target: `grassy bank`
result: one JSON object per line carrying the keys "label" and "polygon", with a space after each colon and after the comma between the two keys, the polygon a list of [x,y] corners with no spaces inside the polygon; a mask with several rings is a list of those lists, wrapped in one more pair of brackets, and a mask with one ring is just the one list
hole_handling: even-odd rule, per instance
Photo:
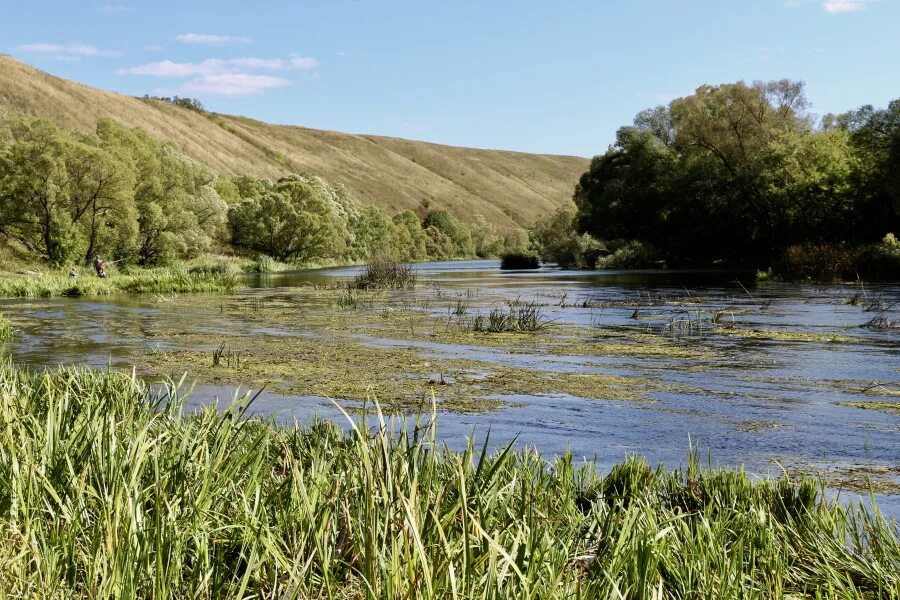
{"label": "grassy bank", "polygon": [[125,293],[175,293],[229,291],[235,288],[237,281],[235,275],[227,269],[186,268],[159,268],[134,271],[126,274],[113,272],[106,279],[84,274],[74,279],[67,274],[58,272],[15,276],[0,280],[0,297],[7,298],[25,297],[90,296],[98,296]]}
{"label": "grassy bank", "polygon": [[343,432],[328,423],[286,428],[247,418],[239,405],[221,414],[211,409],[185,416],[182,401],[173,391],[152,397],[139,381],[119,373],[65,370],[36,375],[2,364],[0,374],[0,597],[83,598],[320,598],[758,598],[781,597],[882,598],[900,595],[898,531],[878,515],[822,501],[812,480],[751,482],[743,472],[701,469],[694,460],[686,471],[653,471],[640,460],[629,460],[601,478],[590,464],[578,467],[569,456],[548,462],[533,451],[484,453],[472,447],[460,454],[438,447],[432,428],[417,428],[413,434]]}

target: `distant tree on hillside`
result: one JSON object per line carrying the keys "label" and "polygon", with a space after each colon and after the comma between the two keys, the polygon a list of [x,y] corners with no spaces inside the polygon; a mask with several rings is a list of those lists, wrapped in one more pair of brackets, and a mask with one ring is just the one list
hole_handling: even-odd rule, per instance
{"label": "distant tree on hillside", "polygon": [[151,100],[167,102],[186,109],[202,113],[206,112],[205,107],[199,99],[193,98],[180,97],[176,95],[172,97],[144,95],[141,99],[146,100]]}

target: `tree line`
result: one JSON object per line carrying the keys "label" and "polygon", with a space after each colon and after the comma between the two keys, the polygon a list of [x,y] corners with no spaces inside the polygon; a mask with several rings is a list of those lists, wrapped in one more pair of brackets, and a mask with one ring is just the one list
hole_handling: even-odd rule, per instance
{"label": "tree line", "polygon": [[829,278],[864,272],[874,277],[900,278],[900,250],[892,233],[900,229],[900,98],[881,110],[869,105],[841,114],[817,117],[810,113],[803,82],[785,81],[704,85],[693,94],[638,113],[632,124],[618,129],[615,142],[605,153],[594,158],[575,189],[573,203],[537,225],[533,233],[542,255],[562,263],[589,267],[650,266],[663,262],[677,266],[725,265],[764,269],[773,266],[791,277]]}
{"label": "tree line", "polygon": [[138,128],[130,128],[110,119],[101,119],[91,135],[66,132],[47,119],[7,118],[0,125],[0,235],[19,244],[34,256],[56,265],[88,264],[95,255],[133,264],[152,266],[193,258],[210,251],[236,250],[248,255],[264,254],[284,262],[355,261],[378,255],[408,261],[498,255],[506,249],[523,250],[528,241],[525,231],[502,235],[479,214],[466,223],[443,210],[430,210],[430,201],[423,201],[416,212],[408,210],[392,216],[379,207],[360,205],[345,188],[313,175],[291,174],[275,182],[247,175],[220,179],[213,170]]}

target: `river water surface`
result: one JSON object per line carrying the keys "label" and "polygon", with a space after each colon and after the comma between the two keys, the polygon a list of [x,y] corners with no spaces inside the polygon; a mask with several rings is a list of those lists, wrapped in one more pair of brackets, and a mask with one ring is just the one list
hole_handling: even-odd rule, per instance
{"label": "river water surface", "polygon": [[[679,356],[602,353],[592,356],[532,351],[533,339],[525,335],[515,344],[489,345],[366,331],[348,333],[353,342],[380,349],[403,348],[435,363],[451,358],[512,367],[540,373],[587,372],[639,378],[656,384],[646,403],[607,398],[604,393],[519,393],[499,396],[496,410],[473,412],[439,411],[438,434],[450,447],[460,448],[472,432],[479,443],[490,430],[491,445],[531,445],[548,455],[570,450],[575,456],[595,459],[602,470],[633,453],[672,468],[686,461],[690,444],[717,465],[741,466],[762,477],[786,471],[825,474],[833,493],[845,499],[857,498],[870,477],[875,484],[880,508],[890,515],[900,516],[900,332],[861,327],[876,317],[900,320],[900,286],[817,286],[754,282],[752,274],[708,272],[584,272],[544,268],[534,271],[501,272],[496,260],[417,264],[421,290],[397,293],[358,310],[371,312],[409,309],[438,319],[457,305],[471,316],[510,301],[539,302],[546,326],[602,334],[659,336],[686,348],[696,347],[712,357],[705,362]],[[209,347],[190,335],[229,335],[262,345],[323,334],[321,329],[305,328],[303,319],[282,323],[270,316],[253,318],[231,308],[304,301],[293,294],[299,290],[353,276],[355,269],[334,269],[245,277],[248,287],[226,297],[126,297],[0,301],[0,309],[20,332],[3,350],[17,363],[39,367],[60,364],[110,365],[122,369],[174,348]],[[282,421],[306,421],[315,416],[343,420],[332,402],[316,394],[282,392],[263,392],[253,407]],[[235,387],[252,383],[227,375],[199,378],[191,402],[208,403],[215,396],[231,398]]]}

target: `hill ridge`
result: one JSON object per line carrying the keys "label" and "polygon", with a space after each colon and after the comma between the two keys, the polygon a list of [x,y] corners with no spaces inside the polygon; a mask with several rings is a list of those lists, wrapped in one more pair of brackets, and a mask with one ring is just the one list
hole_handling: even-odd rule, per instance
{"label": "hill ridge", "polygon": [[332,182],[344,184],[359,201],[380,206],[391,212],[417,208],[424,199],[434,208],[444,208],[465,219],[479,213],[503,231],[528,225],[569,199],[579,176],[588,168],[589,160],[582,157],[463,147],[396,137],[322,130],[294,124],[272,124],[250,117],[210,112],[202,113],[161,101],[138,98],[96,88],[48,74],[7,55],[0,55],[0,106],[18,114],[50,118],[65,129],[91,132],[99,118],[110,117],[132,127],[141,127],[157,138],[171,143],[182,152],[206,164],[225,177],[246,173],[274,179],[293,171],[320,175]]}

